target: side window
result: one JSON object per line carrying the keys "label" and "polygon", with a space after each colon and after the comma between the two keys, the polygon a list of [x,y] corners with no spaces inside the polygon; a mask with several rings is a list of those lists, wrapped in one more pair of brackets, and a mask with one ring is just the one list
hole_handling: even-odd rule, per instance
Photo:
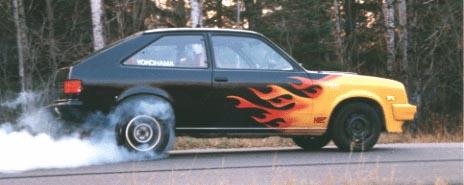
{"label": "side window", "polygon": [[250,69],[273,70],[293,70],[291,64],[276,51],[264,42],[258,39],[249,37],[231,36],[213,36],[212,39],[213,48],[215,56],[214,55],[217,68],[230,69]]}
{"label": "side window", "polygon": [[128,65],[146,66],[169,67],[200,68],[207,68],[207,59],[206,55],[205,44],[203,36],[165,36],[149,45],[138,52],[126,60],[123,64]]}
{"label": "side window", "polygon": [[245,69],[252,69],[253,67],[247,63],[247,61],[236,52],[229,47],[220,45],[218,46],[214,46],[215,56],[217,67],[220,68]]}

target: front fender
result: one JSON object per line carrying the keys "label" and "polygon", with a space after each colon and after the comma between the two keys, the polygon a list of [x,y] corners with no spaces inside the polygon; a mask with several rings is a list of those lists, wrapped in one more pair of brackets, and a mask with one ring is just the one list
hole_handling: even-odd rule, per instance
{"label": "front fender", "polygon": [[384,109],[384,107],[383,102],[381,97],[374,93],[366,90],[351,90],[353,91],[348,91],[348,92],[336,97],[332,103],[331,107],[332,109],[330,110],[332,110],[343,101],[353,98],[365,98],[370,99],[376,102]]}
{"label": "front fender", "polygon": [[381,111],[384,112],[383,120],[386,121],[385,112],[388,111],[385,107],[384,103],[379,95],[376,94],[367,90],[350,90],[346,92],[336,90],[331,92],[327,93],[327,95],[315,100],[314,103],[315,110],[313,115],[316,117],[325,117],[329,118],[324,127],[328,127],[329,122],[330,123],[334,113],[337,108],[337,106],[341,105],[344,101],[358,99],[369,99],[369,100],[377,103],[381,107]]}
{"label": "front fender", "polygon": [[402,130],[402,121],[398,120],[395,120],[393,116],[393,111],[390,104],[386,102],[386,100],[379,95],[375,93],[365,90],[353,90],[336,97],[331,105],[331,111],[328,117],[331,118],[332,117],[334,112],[338,105],[340,105],[343,101],[351,99],[358,98],[368,99],[375,102],[379,105],[381,110],[383,114],[381,115],[383,119],[385,128],[387,132],[401,132]]}

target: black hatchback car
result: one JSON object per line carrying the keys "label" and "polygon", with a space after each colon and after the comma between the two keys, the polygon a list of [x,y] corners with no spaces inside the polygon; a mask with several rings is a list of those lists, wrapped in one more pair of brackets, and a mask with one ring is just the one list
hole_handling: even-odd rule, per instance
{"label": "black hatchback car", "polygon": [[[327,133],[329,115],[336,106],[328,107],[326,113],[322,114],[309,110],[314,98],[320,96],[323,91],[319,82],[337,78],[341,73],[310,72],[301,67],[296,61],[268,39],[259,33],[241,30],[196,28],[182,28],[178,29],[160,29],[138,33],[117,42],[84,59],[72,66],[59,70],[56,76],[57,97],[53,105],[54,111],[63,119],[74,122],[82,122],[90,113],[99,112],[110,115],[119,143],[135,151],[153,151],[161,153],[170,148],[176,135],[188,135],[196,137],[225,136],[269,136],[273,135],[294,137],[295,143],[307,149],[319,148],[325,145],[332,139]],[[372,123],[365,126],[371,135],[354,147],[359,149],[369,148],[376,143],[383,121],[380,105],[367,101],[356,106],[367,115],[354,120],[353,124],[362,121]],[[341,142],[336,142],[337,146],[347,149],[356,138],[349,140],[342,138]],[[319,105],[331,100],[322,98]],[[331,88],[336,83],[329,83],[326,88]],[[394,86],[403,87],[400,83],[394,82]]]}

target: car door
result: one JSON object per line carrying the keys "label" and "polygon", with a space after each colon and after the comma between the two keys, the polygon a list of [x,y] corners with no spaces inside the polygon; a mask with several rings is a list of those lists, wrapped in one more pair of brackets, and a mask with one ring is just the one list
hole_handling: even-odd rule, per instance
{"label": "car door", "polygon": [[[308,108],[311,104],[311,100],[308,96],[308,94],[314,93],[309,84],[305,71],[279,48],[263,37],[252,34],[234,34],[212,33],[209,36],[212,49],[214,65],[213,72],[213,86],[214,94],[212,98],[215,103],[211,114],[214,121],[212,127],[225,130],[234,131],[247,131],[252,130],[256,131],[260,130],[265,131],[287,128],[291,128],[304,127],[309,124],[308,118],[310,113]],[[304,116],[306,119],[297,119]]]}

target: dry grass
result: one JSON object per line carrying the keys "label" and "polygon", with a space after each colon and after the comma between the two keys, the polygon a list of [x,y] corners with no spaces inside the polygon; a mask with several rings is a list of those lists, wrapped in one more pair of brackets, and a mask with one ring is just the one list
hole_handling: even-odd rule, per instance
{"label": "dry grass", "polygon": [[[296,146],[290,138],[278,137],[256,138],[227,138],[223,137],[219,138],[195,138],[184,136],[182,137],[177,137],[176,141],[175,150],[190,149],[217,148],[237,148],[260,147],[283,147]],[[426,143],[449,142],[463,142],[463,133],[462,128],[452,133],[447,132],[427,133],[423,133],[413,134],[409,133],[393,134],[389,134],[385,133],[381,135],[378,143]]]}
{"label": "dry grass", "polygon": [[293,142],[290,138],[275,137],[257,138],[228,138],[224,137],[216,138],[195,138],[185,136],[181,137],[176,137],[176,144],[174,148],[176,150],[188,149],[211,148],[239,148],[260,147],[282,147],[295,146]]}
{"label": "dry grass", "polygon": [[463,142],[463,124],[462,115],[455,117],[451,117],[447,115],[440,117],[435,115],[431,115],[431,121],[428,127],[419,128],[418,132],[413,134],[413,133],[408,132],[397,134],[383,134],[378,143],[428,143],[451,142]]}
{"label": "dry grass", "polygon": [[456,132],[458,133],[446,134],[437,134],[425,133],[413,134],[409,133],[395,134],[382,134],[379,140],[379,143],[431,143],[452,142],[463,142],[463,134],[461,131],[460,133]]}

